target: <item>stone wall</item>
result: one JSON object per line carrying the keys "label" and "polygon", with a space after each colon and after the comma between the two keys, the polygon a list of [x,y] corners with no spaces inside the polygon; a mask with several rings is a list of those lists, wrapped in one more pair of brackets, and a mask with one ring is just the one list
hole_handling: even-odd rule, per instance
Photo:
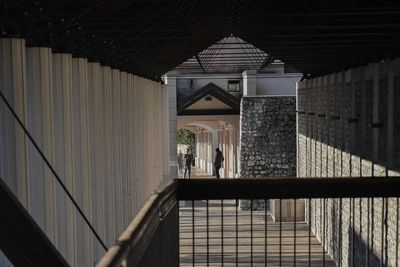
{"label": "stone wall", "polygon": [[[346,177],[399,175],[400,159],[398,151],[400,122],[399,118],[400,72],[400,61],[394,61],[374,64],[364,67],[309,80],[299,83],[298,90],[298,177]],[[306,203],[306,218],[313,231],[339,266],[366,266],[368,261],[369,266],[395,266],[399,259],[395,257],[398,241],[397,231],[398,205],[397,199],[357,199],[315,199]]]}
{"label": "stone wall", "polygon": [[262,177],[273,176],[277,177],[290,176],[292,177],[296,175],[296,140],[295,136],[296,128],[296,117],[295,113],[296,103],[296,98],[288,96],[282,96],[278,97],[243,97],[241,104],[241,153],[240,158],[241,166],[240,177]]}
{"label": "stone wall", "polygon": [[[296,116],[295,112],[296,108],[296,97],[290,96],[272,96],[270,97],[243,97],[241,103],[240,130],[241,128],[240,139],[241,148],[240,157],[240,177],[245,178],[272,177],[296,177]],[[253,202],[253,208],[263,206],[263,202],[257,203]],[[241,202],[241,207],[244,209],[248,208],[248,202]]]}

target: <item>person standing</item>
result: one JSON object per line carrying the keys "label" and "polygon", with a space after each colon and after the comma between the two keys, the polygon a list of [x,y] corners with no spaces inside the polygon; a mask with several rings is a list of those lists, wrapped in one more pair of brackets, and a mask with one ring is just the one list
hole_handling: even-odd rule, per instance
{"label": "person standing", "polygon": [[193,159],[193,155],[190,152],[190,150],[188,150],[184,157],[185,161],[185,167],[184,178],[186,178],[186,174],[188,173],[188,177],[190,180],[191,176],[191,168]]}
{"label": "person standing", "polygon": [[222,152],[219,148],[216,148],[216,155],[214,163],[214,165],[216,173],[216,177],[219,178],[220,178],[220,176],[219,171],[222,166],[224,159]]}
{"label": "person standing", "polygon": [[183,168],[184,164],[184,161],[183,154],[180,149],[178,156],[178,168],[180,173],[182,173]]}

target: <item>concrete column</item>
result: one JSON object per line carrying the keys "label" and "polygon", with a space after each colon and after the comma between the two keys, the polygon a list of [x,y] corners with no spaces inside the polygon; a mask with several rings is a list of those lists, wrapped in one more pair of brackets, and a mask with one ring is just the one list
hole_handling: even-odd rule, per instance
{"label": "concrete column", "polygon": [[128,193],[129,189],[128,184],[128,178],[129,174],[128,169],[128,164],[130,164],[127,151],[128,143],[127,139],[129,132],[129,127],[127,117],[128,104],[127,101],[128,79],[128,73],[122,71],[120,75],[120,79],[121,97],[120,95],[121,103],[120,107],[121,109],[121,155],[122,171],[121,175],[122,197],[122,206],[123,220],[121,225],[122,231],[128,226],[130,218],[128,215],[129,206]]}
{"label": "concrete column", "polygon": [[130,223],[134,216],[134,196],[133,192],[134,188],[134,151],[135,151],[133,146],[134,132],[135,127],[134,122],[133,94],[134,86],[134,75],[129,73],[127,75],[127,125],[128,128],[127,133],[127,162],[128,160],[127,166],[128,170],[127,185],[127,194],[128,207],[127,216],[125,216],[127,222]]}
{"label": "concrete column", "polygon": [[113,164],[112,181],[114,184],[114,193],[115,207],[114,205],[115,213],[115,234],[114,239],[116,239],[123,230],[122,227],[123,216],[122,197],[122,168],[121,145],[121,88],[120,71],[116,69],[112,69],[112,89],[111,93],[112,103],[112,148]]}
{"label": "concrete column", "polygon": [[[134,75],[133,80],[132,98],[131,103],[133,110],[132,112],[133,118],[132,117],[134,128],[132,134],[133,135],[132,142],[132,147],[133,151],[137,151],[138,149],[138,129],[139,125],[138,116],[138,77]],[[138,176],[140,166],[139,165],[139,158],[135,155],[132,164],[134,166],[133,173],[132,184],[133,204],[133,208],[134,214],[136,214],[138,209],[138,204],[139,200],[138,195]]]}
{"label": "concrete column", "polygon": [[143,177],[144,177],[143,181],[144,189],[143,191],[144,193],[141,200],[143,205],[145,201],[146,196],[149,191],[149,165],[150,155],[148,147],[148,141],[149,127],[148,114],[149,110],[148,95],[149,90],[147,81],[141,77],[141,96],[140,101],[143,103],[142,108],[142,118],[146,118],[143,121],[143,125],[142,144],[143,144],[142,149],[145,153],[144,159],[141,166],[143,166]]}
{"label": "concrete column", "polygon": [[176,83],[176,73],[170,71],[166,76],[166,82],[168,94],[169,122],[169,150],[170,172],[170,179],[176,178],[178,174],[176,161],[177,155],[177,143],[176,139],[177,123],[177,106]]}
{"label": "concrete column", "polygon": [[144,181],[142,177],[146,178],[144,175],[144,168],[145,170],[144,163],[145,165],[147,155],[144,149],[144,124],[143,115],[145,114],[144,109],[144,104],[142,100],[143,98],[143,80],[138,77],[137,82],[138,80],[137,87],[137,97],[136,101],[137,107],[137,126],[138,130],[137,134],[138,140],[138,151],[140,151],[140,155],[138,158],[138,166],[137,183],[138,205],[138,211],[143,204],[143,196],[145,193],[145,185]]}
{"label": "concrete column", "polygon": [[[89,145],[90,151],[90,162],[91,204],[91,222],[101,237],[104,239],[105,235],[104,220],[104,209],[105,205],[104,198],[104,192],[105,188],[104,183],[104,173],[105,167],[103,137],[104,122],[102,114],[104,110],[102,85],[103,81],[101,73],[101,68],[99,63],[88,63],[88,84],[89,116],[88,127],[90,139]],[[98,261],[104,252],[94,237],[92,237],[93,257],[94,262]]]}
{"label": "concrete column", "polygon": [[[0,172],[3,178],[9,187],[15,194],[25,208],[29,208],[28,197],[28,185],[26,169],[27,164],[26,159],[26,138],[24,133],[2,100],[1,99],[0,110],[0,120],[1,124],[0,128],[2,148],[1,146],[0,158],[2,162],[0,166]],[[4,38],[0,40],[0,89],[19,117],[24,122],[26,122],[26,105],[25,101],[26,95],[25,43],[23,39]]]}
{"label": "concrete column", "polygon": [[242,73],[243,79],[243,96],[253,96],[257,95],[256,90],[256,82],[257,80],[256,75],[257,71],[253,70],[247,70]]}
{"label": "concrete column", "polygon": [[[52,129],[53,131],[52,120],[52,56],[50,48],[27,48],[26,64],[27,66],[27,93],[26,97],[27,121],[26,125],[32,136],[40,147],[47,159],[51,161],[53,156]],[[55,224],[54,195],[54,183],[55,179],[36,149],[28,141],[27,156],[29,188],[28,192],[30,205],[29,209],[31,214],[35,220],[46,233],[50,240],[55,241]]]}
{"label": "concrete column", "polygon": [[[53,54],[52,63],[53,73],[53,124],[54,128],[53,135],[53,140],[54,148],[53,159],[54,167],[61,177],[63,182],[71,193],[74,194],[73,164],[72,119],[71,115],[72,103],[72,56],[69,54]],[[72,203],[67,197],[63,189],[56,183],[55,197],[56,195],[56,212],[57,216],[56,227],[56,245],[59,250],[71,265],[75,265],[75,244],[74,240],[75,232],[75,221],[76,211]]]}
{"label": "concrete column", "polygon": [[163,105],[162,110],[163,118],[163,131],[162,129],[163,135],[164,159],[163,158],[164,163],[164,169],[163,180],[168,180],[170,176],[171,178],[169,163],[170,147],[169,142],[170,138],[169,123],[169,104],[168,106],[169,98],[169,94],[167,85],[162,85],[162,90],[163,94],[162,99]]}
{"label": "concrete column", "polygon": [[113,92],[112,84],[111,67],[105,66],[100,68],[102,69],[104,104],[104,148],[105,158],[104,164],[106,167],[104,178],[105,182],[105,190],[104,201],[106,205],[104,214],[105,218],[106,227],[105,236],[105,241],[107,245],[111,245],[114,241],[116,236],[115,231],[115,223],[114,186],[115,182],[113,178],[113,131],[113,119],[112,115],[113,113],[112,90]]}
{"label": "concrete column", "polygon": [[[90,204],[91,194],[90,167],[89,162],[90,158],[89,147],[89,133],[88,125],[89,121],[88,114],[89,108],[87,70],[87,59],[83,58],[72,58],[72,106],[71,110],[72,116],[72,124],[73,132],[72,136],[73,152],[73,166],[74,188],[74,195],[75,199],[87,217],[91,218],[91,211]],[[91,233],[81,215],[77,214],[76,217],[75,240],[76,260],[77,264],[90,265],[92,261],[91,250]]]}

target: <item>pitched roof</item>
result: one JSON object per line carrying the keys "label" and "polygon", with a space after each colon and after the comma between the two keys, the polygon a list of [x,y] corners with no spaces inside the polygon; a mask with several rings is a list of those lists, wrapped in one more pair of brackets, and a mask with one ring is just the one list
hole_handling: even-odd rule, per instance
{"label": "pitched roof", "polygon": [[[240,99],[234,96],[218,86],[211,82],[205,86],[195,92],[184,100],[178,107],[178,115],[219,115],[240,114]],[[190,110],[189,108],[194,104],[207,96],[212,96],[228,106],[230,108],[222,109],[202,109]]]}

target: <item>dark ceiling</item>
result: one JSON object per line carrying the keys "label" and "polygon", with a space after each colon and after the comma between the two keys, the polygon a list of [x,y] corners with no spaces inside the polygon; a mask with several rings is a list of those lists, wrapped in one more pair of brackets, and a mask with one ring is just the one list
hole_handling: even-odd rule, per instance
{"label": "dark ceiling", "polygon": [[335,1],[253,0],[129,0],[105,0],[101,1],[77,0],[17,1],[0,1],[0,23],[3,36],[17,36],[26,38],[29,45],[38,45],[51,46],[56,52],[70,52],[78,56],[82,56],[154,79],[160,79],[161,75],[227,36],[237,36],[306,74],[316,76],[393,57],[400,54],[400,1],[340,0]]}

